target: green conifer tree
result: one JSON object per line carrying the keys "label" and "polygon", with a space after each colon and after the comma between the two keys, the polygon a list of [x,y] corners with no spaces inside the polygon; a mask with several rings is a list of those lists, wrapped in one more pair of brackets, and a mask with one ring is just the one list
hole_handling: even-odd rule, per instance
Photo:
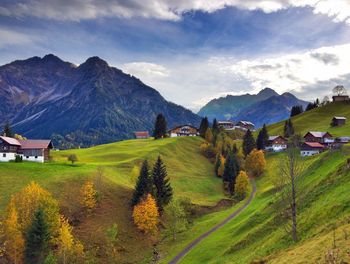
{"label": "green conifer tree", "polygon": [[154,190],[153,181],[150,174],[148,162],[149,161],[145,160],[142,165],[139,176],[136,183],[135,189],[132,200],[132,204],[133,206],[139,203],[141,199],[147,195],[148,194],[154,194]]}
{"label": "green conifer tree", "polygon": [[172,188],[170,184],[169,179],[167,176],[167,172],[166,167],[163,162],[160,156],[158,156],[158,158],[155,164],[154,165],[152,173],[153,182],[155,187],[155,197],[159,211],[162,211],[165,205],[166,205],[171,201],[173,194]]}
{"label": "green conifer tree", "polygon": [[256,145],[258,150],[264,150],[268,144],[268,141],[269,137],[267,129],[265,124],[264,124],[262,129],[259,132],[257,139]]}
{"label": "green conifer tree", "polygon": [[157,118],[156,119],[155,125],[154,134],[155,139],[158,139],[166,137],[167,129],[167,123],[165,118],[162,114],[158,114]]}
{"label": "green conifer tree", "polygon": [[199,129],[200,136],[204,138],[205,136],[205,134],[208,128],[209,128],[209,124],[208,119],[209,118],[205,117],[203,119],[202,117],[201,123]]}
{"label": "green conifer tree", "polygon": [[228,183],[228,190],[229,190],[232,195],[234,191],[234,187],[236,179],[236,178],[240,170],[239,164],[237,158],[235,154],[231,153],[227,156],[227,158],[225,163],[225,167],[223,175],[223,181],[227,183]]}
{"label": "green conifer tree", "polygon": [[14,136],[12,132],[12,130],[9,123],[7,122],[4,127],[3,135],[7,137],[12,137]]}
{"label": "green conifer tree", "polygon": [[256,143],[252,134],[249,128],[244,136],[243,141],[243,151],[246,157],[255,147],[256,149]]}

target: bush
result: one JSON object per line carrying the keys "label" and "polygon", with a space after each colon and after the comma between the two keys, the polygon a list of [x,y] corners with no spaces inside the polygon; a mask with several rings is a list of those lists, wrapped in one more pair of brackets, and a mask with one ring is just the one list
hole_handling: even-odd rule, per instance
{"label": "bush", "polygon": [[18,163],[23,162],[23,157],[19,155],[16,155],[15,158],[15,162]]}
{"label": "bush", "polygon": [[74,154],[72,154],[68,156],[67,160],[71,162],[73,164],[78,161],[78,159],[76,155]]}

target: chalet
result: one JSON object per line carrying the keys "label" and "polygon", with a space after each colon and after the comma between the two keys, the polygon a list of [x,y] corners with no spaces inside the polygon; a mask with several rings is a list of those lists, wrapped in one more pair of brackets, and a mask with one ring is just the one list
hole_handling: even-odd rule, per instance
{"label": "chalet", "polygon": [[322,132],[310,131],[306,133],[304,137],[305,142],[317,142],[321,144],[325,144],[326,145],[334,143],[334,140],[332,136],[329,132]]}
{"label": "chalet", "polygon": [[344,136],[342,137],[337,137],[335,140],[337,143],[346,144],[350,142],[350,137]]}
{"label": "chalet", "polygon": [[321,153],[325,148],[321,143],[317,142],[304,142],[300,148],[301,154],[302,157],[311,156]]}
{"label": "chalet", "polygon": [[247,121],[239,121],[235,126],[238,128],[245,130],[249,130],[248,129],[252,131],[253,130],[255,129],[255,125],[251,122]]}
{"label": "chalet", "polygon": [[191,125],[181,125],[183,126],[178,126],[168,131],[170,137],[189,136],[198,136],[199,134],[199,130],[195,127]]}
{"label": "chalet", "polygon": [[138,131],[134,132],[134,135],[136,139],[146,139],[150,137],[149,132],[147,131]]}
{"label": "chalet", "polygon": [[279,152],[284,150],[287,149],[288,145],[287,146],[288,141],[284,137],[277,135],[279,136],[270,136],[268,140],[268,145],[266,148],[266,150],[270,150],[274,152]]}
{"label": "chalet", "polygon": [[346,118],[344,117],[334,116],[332,119],[331,125],[334,126],[340,126],[345,125],[346,121]]}
{"label": "chalet", "polygon": [[0,136],[0,162],[7,162],[15,159],[18,154],[25,161],[41,162],[42,163],[49,160],[50,151],[53,147],[51,140],[18,140],[10,137]]}
{"label": "chalet", "polygon": [[233,130],[234,128],[234,123],[231,121],[218,121],[218,127],[221,128],[222,128],[226,130]]}
{"label": "chalet", "polygon": [[334,102],[338,102],[349,101],[349,96],[347,95],[336,95],[332,97],[333,101]]}

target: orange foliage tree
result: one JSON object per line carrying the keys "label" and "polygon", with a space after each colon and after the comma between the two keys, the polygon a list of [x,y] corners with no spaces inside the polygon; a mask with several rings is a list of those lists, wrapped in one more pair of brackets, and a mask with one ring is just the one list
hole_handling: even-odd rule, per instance
{"label": "orange foliage tree", "polygon": [[236,179],[236,182],[234,187],[234,191],[238,198],[240,199],[244,199],[248,192],[249,182],[248,176],[246,172],[241,170]]}
{"label": "orange foliage tree", "polygon": [[246,158],[245,167],[249,174],[253,176],[260,176],[263,172],[266,166],[266,162],[264,154],[265,153],[261,150],[254,149]]}
{"label": "orange foliage tree", "polygon": [[138,229],[148,234],[156,234],[157,230],[157,226],[159,222],[159,214],[155,199],[151,196],[153,195],[148,194],[147,197],[138,204],[134,206],[133,212],[133,216],[134,222]]}

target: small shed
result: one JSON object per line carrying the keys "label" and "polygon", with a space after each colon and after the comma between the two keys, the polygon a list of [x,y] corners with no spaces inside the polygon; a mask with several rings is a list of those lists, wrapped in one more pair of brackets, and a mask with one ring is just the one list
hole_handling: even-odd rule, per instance
{"label": "small shed", "polygon": [[341,116],[334,116],[332,119],[331,125],[334,126],[340,126],[345,125],[346,121],[346,118]]}
{"label": "small shed", "polygon": [[134,132],[134,135],[136,139],[146,139],[150,137],[149,132],[147,131],[138,131]]}
{"label": "small shed", "polygon": [[332,97],[333,101],[334,102],[338,102],[349,101],[349,96],[347,95],[336,95]]}

